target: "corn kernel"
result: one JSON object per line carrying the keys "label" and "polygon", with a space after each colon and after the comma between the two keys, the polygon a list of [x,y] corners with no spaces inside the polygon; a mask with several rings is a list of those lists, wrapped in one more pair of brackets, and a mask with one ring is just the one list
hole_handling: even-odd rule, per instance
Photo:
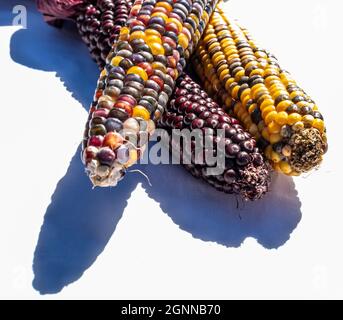
{"label": "corn kernel", "polygon": [[280,169],[281,169],[283,173],[288,174],[290,174],[292,171],[292,169],[288,162],[284,161],[282,161],[278,164],[280,165]]}
{"label": "corn kernel", "polygon": [[301,121],[302,117],[300,114],[296,113],[290,113],[292,114],[288,115],[287,122],[288,125],[292,125],[297,122],[300,121]]}
{"label": "corn kernel", "polygon": [[321,132],[325,131],[324,130],[324,121],[321,119],[314,119],[312,123],[312,126],[317,129]]}
{"label": "corn kernel", "polygon": [[270,134],[279,133],[281,129],[281,127],[275,122],[273,121],[269,123],[268,126],[268,130]]}
{"label": "corn kernel", "polygon": [[280,125],[282,126],[283,125],[287,123],[288,116],[287,112],[283,111],[282,112],[278,112],[278,113],[275,117],[275,121]]}

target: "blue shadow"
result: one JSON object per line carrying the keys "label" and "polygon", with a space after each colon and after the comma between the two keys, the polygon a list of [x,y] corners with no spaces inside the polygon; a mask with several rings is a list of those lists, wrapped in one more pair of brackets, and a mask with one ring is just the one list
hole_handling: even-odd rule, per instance
{"label": "blue shadow", "polygon": [[149,177],[152,186],[148,186],[144,180],[143,184],[149,196],[159,203],[162,210],[171,217],[174,222],[183,230],[191,233],[194,238],[217,243],[229,247],[239,247],[247,237],[255,238],[262,246],[268,249],[277,248],[284,244],[301,219],[300,203],[292,178],[273,173],[271,191],[260,200],[252,202],[243,202],[234,196],[219,192],[202,180],[197,180],[185,171],[181,166],[171,165],[160,165],[158,166],[147,166],[144,171]]}
{"label": "blue shadow", "polygon": [[[77,281],[94,262],[105,248],[119,221],[129,198],[137,183],[141,182],[149,196],[160,204],[161,209],[183,230],[189,232],[194,238],[214,242],[227,247],[239,247],[247,237],[253,237],[264,247],[270,249],[280,247],[287,241],[301,219],[300,202],[292,179],[284,176],[274,175],[270,193],[261,200],[253,203],[240,203],[237,209],[237,197],[218,192],[204,182],[194,178],[180,166],[172,165],[141,165],[135,166],[148,174],[152,187],[139,175],[129,173],[115,189],[92,189],[79,158],[79,149],[71,161],[66,174],[58,183],[45,214],[33,260],[34,281],[32,286],[42,294],[57,293],[71,283]],[[98,74],[97,66],[90,58],[86,47],[82,42],[73,25],[68,23],[61,29],[56,29],[45,24],[41,16],[35,10],[32,1],[21,1],[28,9],[28,28],[17,31],[11,38],[11,56],[14,61],[31,68],[48,71],[54,71],[73,95],[87,109],[92,97]],[[6,7],[13,6],[12,1],[4,0]],[[6,16],[1,8],[0,18]]]}
{"label": "blue shadow", "polygon": [[[67,89],[87,110],[93,96],[99,73],[99,70],[95,63],[90,59],[88,50],[78,34],[75,25],[67,21],[61,29],[52,27],[45,23],[41,14],[37,11],[33,1],[24,0],[20,3],[27,8],[27,28],[19,30],[13,34],[10,45],[11,58],[16,62],[34,69],[52,72],[56,72],[56,76],[61,79]],[[11,7],[7,4],[13,2],[6,0],[0,0],[5,2],[6,8]],[[5,11],[5,16],[9,15],[13,16],[11,11]],[[44,88],[37,88],[37,92],[40,89],[44,90]],[[0,16],[4,15],[2,10]]]}
{"label": "blue shadow", "polygon": [[34,256],[33,269],[35,277],[33,283],[34,288],[41,293],[57,293],[65,286],[79,279],[85,271],[93,264],[97,257],[104,249],[115,229],[117,224],[121,217],[131,193],[137,185],[136,175],[129,175],[114,189],[104,189],[96,188],[92,190],[90,182],[84,171],[83,167],[80,163],[80,147],[71,161],[66,174],[58,183],[44,217],[44,221],[40,233]]}

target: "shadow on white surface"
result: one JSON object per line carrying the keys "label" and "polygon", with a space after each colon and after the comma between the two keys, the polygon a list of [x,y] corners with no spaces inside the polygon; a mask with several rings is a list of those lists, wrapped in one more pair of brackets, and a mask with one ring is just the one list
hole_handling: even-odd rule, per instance
{"label": "shadow on white surface", "polygon": [[[164,165],[136,166],[147,174],[152,184],[151,188],[144,179],[143,184],[149,197],[158,202],[162,210],[183,230],[190,233],[196,239],[214,242],[227,247],[239,247],[247,237],[253,237],[266,249],[279,248],[287,241],[301,219],[300,203],[292,178],[278,175],[273,176],[272,190],[264,199],[251,203],[240,203],[237,210],[236,197],[218,192],[202,181],[198,181],[180,166]],[[42,294],[59,292],[67,285],[79,279],[85,271],[90,267],[105,248],[119,221],[132,191],[143,179],[137,175],[129,175],[114,189],[98,189],[92,190],[81,163],[78,150],[72,160],[65,176],[59,181],[46,212],[34,256],[33,267],[34,274],[33,287]],[[98,71],[96,65],[91,61],[86,48],[79,38],[75,29],[71,27],[56,29],[44,24],[40,15],[35,12],[31,1],[24,1],[29,13],[28,29],[16,31],[11,40],[11,55],[13,60],[28,67],[48,71],[55,71],[75,98],[86,108],[91,100]],[[41,88],[37,88],[37,98]]]}
{"label": "shadow on white surface", "polygon": [[[56,76],[61,79],[67,89],[72,95],[76,99],[87,109],[92,99],[99,71],[95,63],[90,59],[87,47],[81,40],[73,23],[69,22],[64,23],[63,28],[55,28],[48,25],[44,22],[41,14],[36,9],[33,1],[24,0],[19,2],[27,8],[27,28],[18,30],[11,38],[11,46],[10,50],[12,59],[16,62],[31,68],[51,72],[56,72]],[[1,21],[10,22],[11,20],[0,14]],[[13,4],[9,5],[7,3],[12,1],[5,0],[5,4],[9,8],[13,7]],[[35,88],[39,98],[39,90],[44,90],[44,88]]]}
{"label": "shadow on white surface", "polygon": [[192,234],[193,237],[206,241],[211,241],[229,247],[239,247],[247,237],[253,237],[264,247],[268,249],[278,248],[286,242],[297,225],[301,218],[300,204],[293,180],[283,175],[273,174],[272,180],[271,191],[260,200],[252,202],[243,202],[234,196],[219,192],[203,181],[196,179],[180,166],[165,165],[147,166],[144,171],[149,177],[152,187],[143,182],[148,195],[160,204],[161,209],[182,229]]}
{"label": "shadow on white surface", "polygon": [[42,226],[34,256],[33,269],[35,277],[33,283],[34,288],[43,294],[59,292],[65,286],[79,279],[85,270],[89,268],[104,249],[115,229],[117,224],[121,217],[131,193],[135,189],[137,182],[136,175],[129,175],[114,189],[97,188],[92,190],[90,182],[84,171],[80,158],[80,147],[71,161],[66,174],[58,183],[44,217],[44,222]]}

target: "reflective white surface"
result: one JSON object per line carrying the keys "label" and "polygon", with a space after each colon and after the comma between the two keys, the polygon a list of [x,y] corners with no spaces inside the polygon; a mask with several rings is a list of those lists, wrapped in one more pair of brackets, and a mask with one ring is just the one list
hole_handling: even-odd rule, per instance
{"label": "reflective white surface", "polygon": [[190,175],[180,166],[136,166],[150,177],[152,188],[139,173],[131,173],[114,189],[91,189],[79,158],[78,146],[98,74],[96,67],[74,29],[68,27],[60,30],[45,25],[28,0],[20,2],[28,8],[27,29],[11,26],[13,1],[5,0],[0,5],[0,50],[1,118],[0,251],[2,255],[0,270],[0,298],[156,298],[343,298],[343,287],[341,246],[343,242],[341,197],[342,165],[342,67],[341,58],[342,2],[338,0],[318,1],[302,0],[274,1],[270,0],[246,1],[233,0],[226,4],[226,11],[247,27],[258,42],[276,55],[281,63],[320,106],[328,128],[329,150],[321,169],[301,178],[274,177],[271,191],[262,201],[237,206],[236,198],[218,192]]}

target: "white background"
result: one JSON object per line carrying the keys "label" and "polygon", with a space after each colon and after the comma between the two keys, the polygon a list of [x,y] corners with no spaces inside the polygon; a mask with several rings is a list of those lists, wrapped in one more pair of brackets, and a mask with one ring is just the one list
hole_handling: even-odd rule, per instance
{"label": "white background", "polygon": [[[84,174],[77,150],[98,74],[97,68],[90,58],[86,49],[73,28],[55,29],[44,24],[29,1],[21,2],[2,0],[0,6],[0,90],[1,94],[0,157],[1,180],[0,187],[0,298],[124,298],[170,298],[343,298],[342,254],[343,234],[343,211],[341,207],[342,179],[342,94],[343,90],[342,37],[342,0],[290,0],[284,1],[262,0],[233,0],[226,4],[226,11],[247,27],[260,44],[274,53],[299,83],[316,101],[325,117],[330,147],[320,170],[300,178],[274,177],[271,192],[261,201],[236,206],[236,198],[216,191],[192,177],[182,167],[167,165],[138,167],[151,178],[152,188],[138,173],[130,173],[117,188],[93,190]],[[12,25],[12,9],[15,4],[24,4],[28,10],[27,30]]]}

